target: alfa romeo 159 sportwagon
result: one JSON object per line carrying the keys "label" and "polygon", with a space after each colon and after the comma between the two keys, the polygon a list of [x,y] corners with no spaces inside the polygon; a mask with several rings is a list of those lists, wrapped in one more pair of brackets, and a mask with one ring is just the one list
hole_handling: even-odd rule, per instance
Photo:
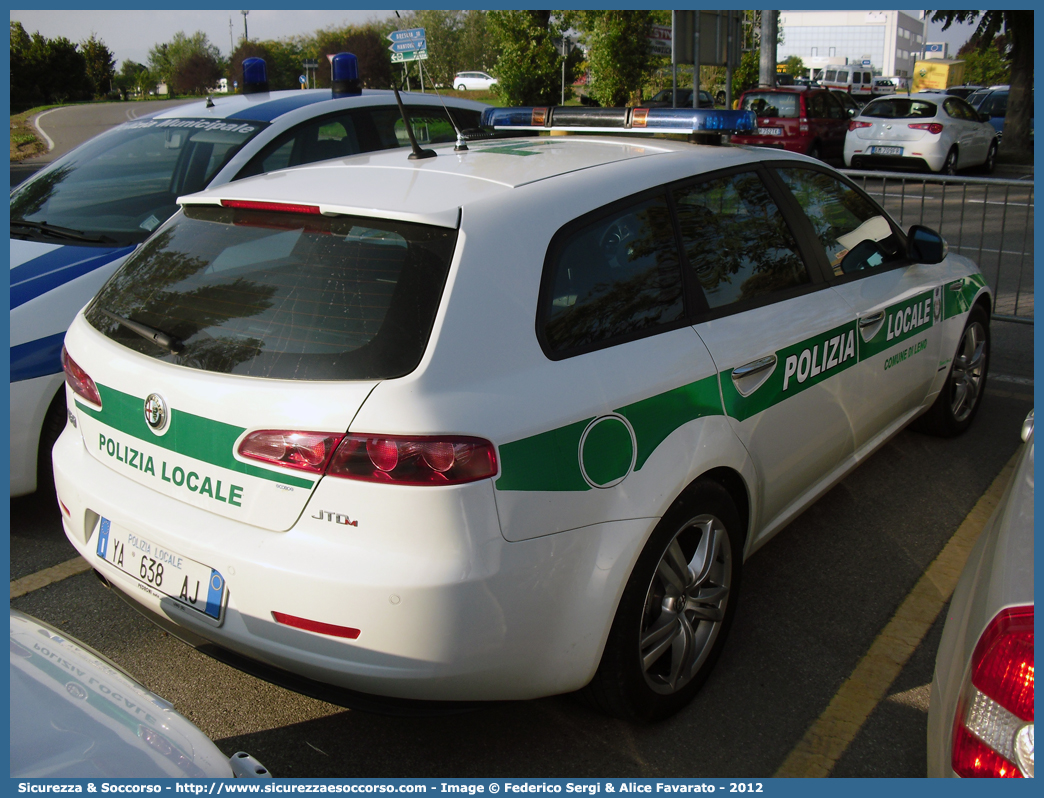
{"label": "alfa romeo 159 sportwagon", "polygon": [[[64,346],[69,421],[54,450],[55,479],[67,536],[109,585],[179,637],[312,691],[323,687],[383,698],[455,701],[522,699],[584,689],[598,705],[624,718],[663,718],[689,701],[714,665],[736,609],[743,560],[909,421],[950,436],[972,423],[986,380],[991,296],[977,268],[924,226],[904,231],[868,196],[837,172],[800,154],[638,137],[585,135],[483,140],[434,148],[435,158],[373,153],[276,172],[180,198],[181,209],[132,256],[73,322]],[[688,132],[751,129],[750,112],[682,109],[489,109],[487,127]]]}

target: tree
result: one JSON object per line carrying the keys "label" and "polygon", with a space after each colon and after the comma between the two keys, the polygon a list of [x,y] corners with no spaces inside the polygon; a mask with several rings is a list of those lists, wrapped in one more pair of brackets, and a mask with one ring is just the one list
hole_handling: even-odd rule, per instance
{"label": "tree", "polygon": [[87,64],[83,54],[79,51],[77,45],[64,38],[47,39],[38,32],[29,35],[19,22],[11,22],[11,110],[23,110],[38,105],[91,99],[93,86],[87,75]]}
{"label": "tree", "polygon": [[[177,91],[177,86],[195,86],[191,93],[204,93],[208,87],[198,87],[198,79],[201,74],[212,74],[215,67],[219,77],[225,66],[217,47],[211,43],[204,32],[198,31],[189,37],[182,31],[178,31],[170,41],[154,46],[149,52],[149,69],[157,79],[167,83],[171,90]],[[184,69],[186,74],[180,74]]]}
{"label": "tree", "polygon": [[800,56],[792,55],[785,60],[786,69],[786,73],[793,77],[802,77],[805,70],[803,60]]}
{"label": "tree", "polygon": [[193,52],[180,61],[175,71],[171,84],[171,89],[177,94],[207,94],[211,87],[216,85],[222,74],[221,66],[212,54],[204,52]]}
{"label": "tree", "polygon": [[582,34],[583,40],[589,49],[588,64],[591,76],[590,94],[603,106],[637,105],[641,100],[641,89],[654,70],[654,59],[651,54],[648,39],[653,21],[653,12],[646,10],[606,10],[602,11],[577,11],[569,18]]}
{"label": "tree", "polygon": [[954,23],[979,23],[974,35],[978,40],[980,53],[988,49],[1003,27],[1010,39],[1010,48],[1007,55],[1011,70],[1010,91],[1003,140],[1005,151],[1016,151],[1020,157],[1032,157],[1032,145],[1030,135],[1030,121],[1033,109],[1032,94],[1034,70],[1033,55],[1034,33],[1034,12],[1032,8],[1019,10],[971,11],[930,11],[932,21],[942,22],[944,32]]}
{"label": "tree", "polygon": [[93,92],[95,96],[103,95],[110,91],[115,73],[115,58],[103,41],[97,38],[96,34],[92,32],[89,38],[79,45],[86,62],[86,73],[93,86]]}
{"label": "tree", "polygon": [[555,39],[562,34],[559,25],[554,22],[550,11],[496,10],[487,12],[487,25],[494,48],[498,51],[498,57],[492,72],[499,82],[492,89],[499,99],[507,105],[554,105],[560,96],[562,57],[555,45]]}
{"label": "tree", "polygon": [[1010,67],[1006,62],[1010,47],[1010,37],[1006,34],[997,35],[992,44],[984,49],[979,49],[980,41],[974,36],[958,50],[957,57],[965,62],[965,75],[964,79],[966,84],[989,86],[989,85],[1010,83]]}
{"label": "tree", "polygon": [[147,67],[129,59],[122,62],[118,73],[114,79],[114,83],[123,92],[141,94],[145,94],[154,83]]}

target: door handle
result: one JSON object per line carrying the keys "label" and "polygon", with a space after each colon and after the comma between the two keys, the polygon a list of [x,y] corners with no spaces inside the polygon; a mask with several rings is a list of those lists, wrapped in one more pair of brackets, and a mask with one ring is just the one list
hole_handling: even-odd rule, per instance
{"label": "door handle", "polygon": [[763,371],[775,365],[777,359],[775,355],[772,355],[756,360],[734,369],[732,373],[733,379],[740,379]]}
{"label": "door handle", "polygon": [[859,327],[862,329],[873,325],[883,320],[884,316],[884,311],[880,311],[859,319]]}

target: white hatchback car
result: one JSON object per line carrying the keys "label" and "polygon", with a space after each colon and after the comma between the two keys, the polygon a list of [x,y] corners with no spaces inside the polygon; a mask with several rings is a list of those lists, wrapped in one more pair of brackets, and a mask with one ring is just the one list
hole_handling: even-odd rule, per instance
{"label": "white hatchback car", "polygon": [[[403,146],[409,143],[392,91],[361,91],[348,69],[342,81],[341,64],[347,53],[334,58],[334,89],[285,91],[249,91],[264,84],[263,75],[244,84],[249,93],[186,104],[127,122],[89,141],[49,165],[12,191],[10,207],[10,345],[11,410],[10,489],[12,497],[34,492],[39,479],[50,480],[50,450],[65,421],[60,354],[63,336],[74,316],[132,251],[177,210],[177,197],[203,188],[295,165],[362,152]],[[403,94],[417,138],[426,144],[456,139],[442,102],[433,94]],[[456,98],[444,98],[459,127],[477,127],[484,104]]]}
{"label": "white hatchback car", "polygon": [[[262,664],[271,677],[320,694],[324,685],[383,697],[455,701],[529,698],[583,689],[604,709],[625,717],[662,718],[690,701],[718,657],[735,611],[743,560],[912,419],[950,436],[972,423],[986,379],[991,296],[978,269],[925,227],[904,233],[867,194],[821,162],[779,151],[624,137],[549,136],[473,142],[467,152],[436,146],[437,157],[408,160],[404,152],[372,153],[227,184],[180,200],[182,208],[134,255],[75,320],[66,339],[69,422],[54,450],[55,479],[67,537],[108,583],[176,636]],[[490,126],[704,132],[753,127],[751,112],[680,109],[489,109]]]}
{"label": "white hatchback car", "polygon": [[479,71],[459,72],[454,76],[453,85],[456,89],[461,91],[486,90],[498,83],[497,79],[484,72]]}
{"label": "white hatchback car", "polygon": [[1032,411],[1022,426],[1024,443],[1011,481],[994,514],[970,554],[951,601],[940,642],[930,696],[928,720],[928,776],[933,777],[1034,777],[1034,624],[1035,602],[1034,579],[1034,420]]}
{"label": "white hatchback car", "polygon": [[844,161],[846,166],[857,168],[895,167],[924,170],[951,175],[962,169],[980,166],[987,174],[994,169],[998,147],[998,135],[987,119],[960,97],[924,92],[909,95],[903,94],[879,98],[870,102],[850,122],[844,146]]}

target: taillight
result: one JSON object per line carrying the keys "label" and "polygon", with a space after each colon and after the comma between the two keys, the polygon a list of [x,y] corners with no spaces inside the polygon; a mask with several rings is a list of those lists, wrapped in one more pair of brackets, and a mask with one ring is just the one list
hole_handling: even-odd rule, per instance
{"label": "taillight", "polygon": [[483,439],[468,437],[414,437],[356,434],[345,435],[332,459],[327,472],[329,476],[390,484],[428,486],[461,484],[495,476],[497,469],[496,453],[493,444]]}
{"label": "taillight", "polygon": [[317,215],[321,213],[319,206],[311,205],[277,202],[238,200],[221,200],[221,206],[238,209],[313,214]]}
{"label": "taillight", "polygon": [[862,128],[871,127],[873,123],[862,121],[850,120],[848,128],[849,131],[853,131],[857,129]]}
{"label": "taillight", "polygon": [[941,134],[943,130],[943,125],[939,123],[912,123],[907,126],[912,129],[923,130],[935,135]]}
{"label": "taillight", "polygon": [[102,402],[96,385],[93,380],[71,357],[63,345],[61,360],[67,383],[74,393],[96,406],[101,407]]}
{"label": "taillight", "polygon": [[1034,608],[1029,606],[1004,610],[995,617],[980,638],[973,654],[969,678],[958,706],[954,726],[952,753],[952,768],[960,777],[1032,777],[1034,773]]}
{"label": "taillight", "polygon": [[279,466],[321,474],[325,471],[331,457],[345,434],[339,433],[275,430],[260,430],[245,435],[237,450],[241,456]]}

